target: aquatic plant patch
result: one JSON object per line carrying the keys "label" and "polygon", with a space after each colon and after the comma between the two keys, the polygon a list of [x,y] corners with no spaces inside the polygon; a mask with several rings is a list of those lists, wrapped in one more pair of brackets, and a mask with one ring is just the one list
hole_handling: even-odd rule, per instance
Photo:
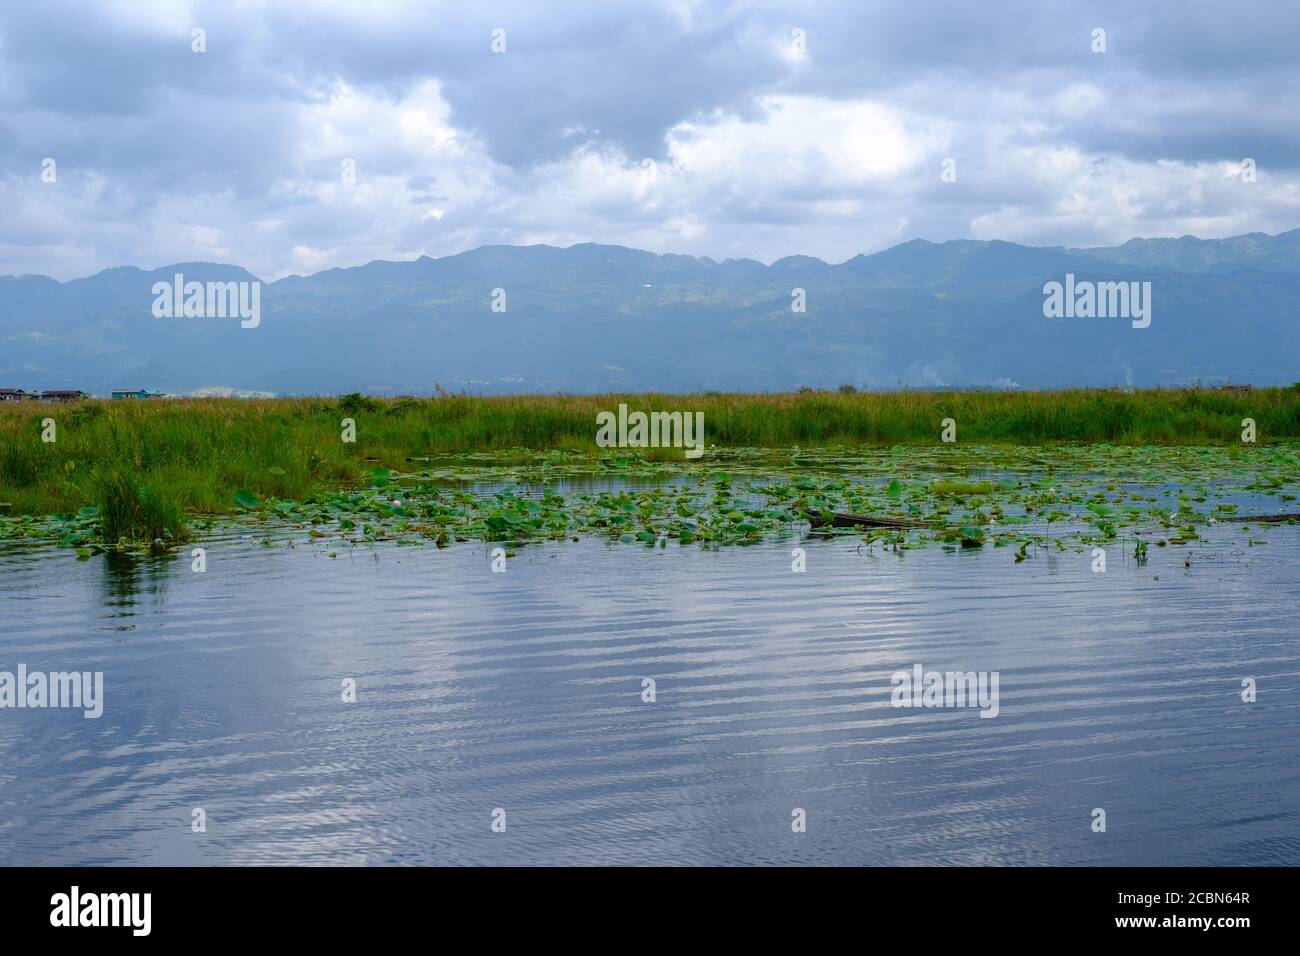
{"label": "aquatic plant patch", "polygon": [[[470,454],[410,461],[406,470],[374,467],[360,486],[287,499],[239,488],[231,497],[232,517],[189,515],[193,533],[227,525],[279,527],[300,531],[306,540],[348,546],[383,541],[443,546],[462,541],[500,542],[505,546],[595,536],[644,547],[745,545],[781,536],[824,535],[899,553],[918,548],[1004,548],[1016,564],[1042,551],[1121,547],[1126,555],[1142,561],[1150,547],[1177,547],[1214,538],[1254,548],[1266,542],[1269,529],[1294,527],[1296,520],[1282,517],[1256,523],[1238,520],[1245,514],[1286,515],[1300,487],[1300,446],[1284,445],[1251,448],[1082,446],[947,446],[927,447],[720,450],[706,462],[657,462],[623,451],[593,455],[566,452]],[[52,539],[86,557],[106,548],[147,546],[106,536],[104,511],[90,506],[76,512],[43,516],[0,514],[0,537]],[[178,542],[154,540],[149,546],[175,547]]]}

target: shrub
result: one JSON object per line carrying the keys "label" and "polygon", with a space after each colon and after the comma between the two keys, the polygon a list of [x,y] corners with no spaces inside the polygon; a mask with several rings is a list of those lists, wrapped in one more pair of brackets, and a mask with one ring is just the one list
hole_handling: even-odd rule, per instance
{"label": "shrub", "polygon": [[377,411],[381,407],[380,403],[362,394],[353,392],[340,397],[338,404],[338,410],[350,416],[362,411],[371,412]]}

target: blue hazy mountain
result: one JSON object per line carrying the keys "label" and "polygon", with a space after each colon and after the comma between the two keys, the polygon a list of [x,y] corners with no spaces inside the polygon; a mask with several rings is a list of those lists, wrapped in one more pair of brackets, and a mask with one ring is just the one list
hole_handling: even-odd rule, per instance
{"label": "blue hazy mountain", "polygon": [[[1277,236],[1253,234],[1220,240],[1139,238],[1110,248],[1036,248],[998,241],[911,242],[836,264],[797,255],[773,263],[658,254],[616,246],[486,246],[452,256],[339,268],[262,284],[260,326],[246,329],[232,318],[155,318],[153,285],[158,281],[251,282],[255,277],[233,264],[181,263],[149,271],[124,266],[63,283],[41,276],[0,277],[0,387],[74,387],[97,393],[125,387],[157,388],[176,393],[217,386],[282,393],[430,393],[437,383],[452,391],[785,390],[801,387],[1034,387],[1189,384],[1195,381],[1282,384],[1300,380],[1300,229]],[[1151,282],[1151,327],[1135,330],[1127,319],[1045,318],[1043,284],[1069,275],[1079,282]],[[505,312],[492,312],[493,289],[505,289]],[[791,309],[795,289],[804,289],[806,312]]]}

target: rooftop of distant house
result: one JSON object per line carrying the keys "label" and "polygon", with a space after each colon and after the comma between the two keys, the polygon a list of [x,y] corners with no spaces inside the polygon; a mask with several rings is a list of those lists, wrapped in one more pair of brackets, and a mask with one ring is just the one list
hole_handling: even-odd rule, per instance
{"label": "rooftop of distant house", "polygon": [[0,398],[7,401],[22,400],[64,400],[86,398],[90,397],[85,391],[73,389],[56,389],[29,392],[19,388],[0,388]]}

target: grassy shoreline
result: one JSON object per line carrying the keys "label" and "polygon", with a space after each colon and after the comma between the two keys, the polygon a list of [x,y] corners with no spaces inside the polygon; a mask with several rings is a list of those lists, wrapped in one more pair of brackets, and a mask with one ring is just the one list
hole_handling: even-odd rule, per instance
{"label": "grassy shoreline", "polygon": [[[76,404],[0,403],[0,499],[9,515],[70,513],[86,507],[108,507],[127,499],[126,532],[150,533],[153,511],[164,524],[178,513],[223,514],[241,510],[233,495],[244,488],[263,498],[299,500],[314,493],[354,486],[378,467],[400,470],[410,458],[525,449],[596,455],[596,414],[627,404],[631,410],[703,411],[708,446],[769,448],[849,446],[937,445],[943,418],[956,420],[958,444],[1047,445],[1058,443],[1100,443],[1120,445],[1240,445],[1242,418],[1255,419],[1260,445],[1300,439],[1300,389],[1288,386],[1241,393],[1212,390],[1005,392],[930,393],[654,394],[468,397],[448,395],[422,399],[302,398],[261,400],[191,399],[136,402],[88,401]],[[644,449],[641,458],[679,461],[680,449]],[[56,442],[42,442],[42,421],[55,419]],[[356,442],[342,441],[342,419],[356,422]]]}

